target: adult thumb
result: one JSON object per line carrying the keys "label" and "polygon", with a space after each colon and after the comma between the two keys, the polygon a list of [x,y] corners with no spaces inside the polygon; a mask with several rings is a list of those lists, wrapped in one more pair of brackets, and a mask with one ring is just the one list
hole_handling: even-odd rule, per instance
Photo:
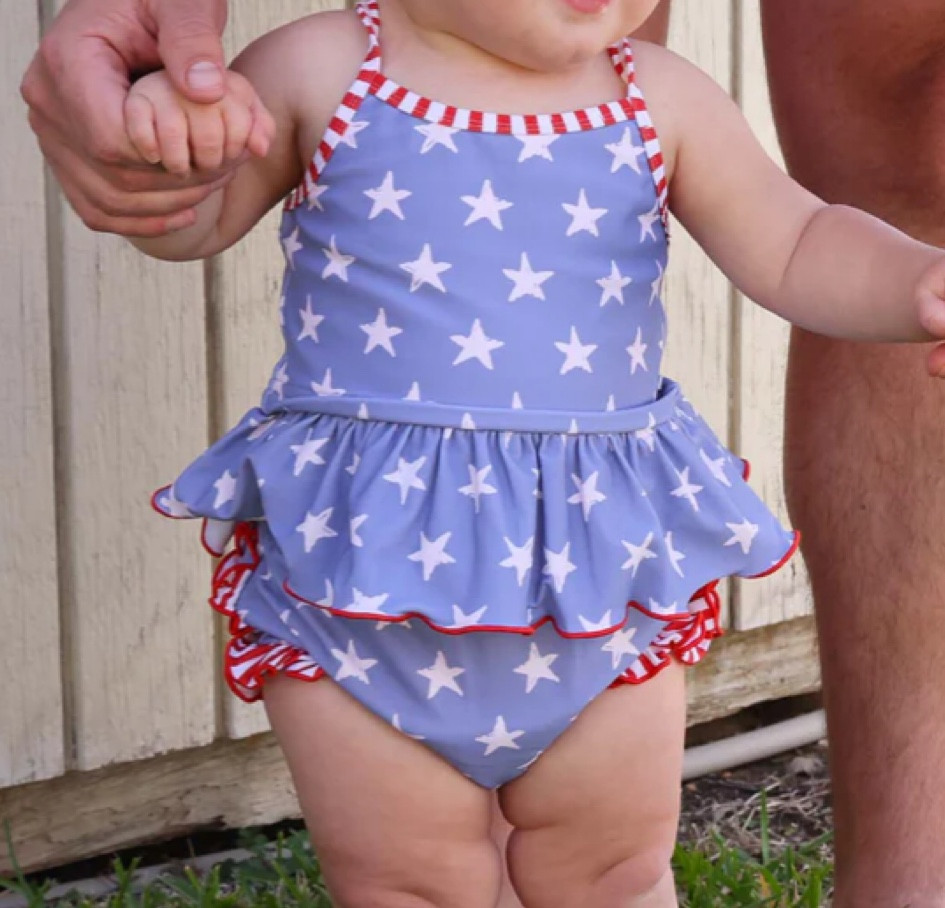
{"label": "adult thumb", "polygon": [[209,103],[220,100],[224,93],[224,56],[221,37],[226,22],[227,0],[152,0],[151,7],[157,31],[158,49],[161,60],[175,86],[191,101]]}

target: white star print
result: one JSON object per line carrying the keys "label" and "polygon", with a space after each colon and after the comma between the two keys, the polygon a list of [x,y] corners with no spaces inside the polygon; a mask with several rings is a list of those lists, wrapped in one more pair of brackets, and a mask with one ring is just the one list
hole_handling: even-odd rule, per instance
{"label": "white star print", "polygon": [[532,268],[526,253],[522,253],[519,270],[509,269],[503,269],[503,273],[506,277],[514,282],[514,286],[507,301],[513,302],[524,296],[531,296],[542,300],[546,299],[541,285],[556,273],[552,271],[535,272]]}
{"label": "white star print", "polygon": [[352,463],[344,470],[350,474],[350,475],[354,475],[356,472],[360,463],[361,457],[357,452],[353,452],[352,459]]}
{"label": "white star print", "polygon": [[302,474],[306,465],[323,465],[325,461],[318,452],[329,441],[327,437],[311,439],[312,430],[309,430],[303,443],[289,446],[292,453],[296,455],[293,473],[296,477]]}
{"label": "white star print", "polygon": [[655,451],[655,429],[656,423],[655,418],[651,412],[648,418],[648,426],[643,429],[638,430],[634,432],[634,437],[646,443],[651,452]]}
{"label": "white star print", "polygon": [[563,203],[562,207],[573,218],[566,232],[566,236],[570,237],[575,234],[584,231],[591,233],[595,237],[599,236],[597,221],[609,212],[606,208],[591,208],[587,199],[585,190],[581,188],[577,204]]}
{"label": "white star print", "polygon": [[419,471],[426,462],[426,456],[422,456],[413,462],[409,462],[399,457],[396,471],[383,475],[384,479],[400,486],[401,504],[405,504],[409,490],[413,488],[425,491],[426,485],[418,476]]}
{"label": "white star print", "polygon": [[322,250],[328,261],[328,263],[323,270],[321,275],[324,280],[333,275],[346,283],[348,280],[347,268],[355,262],[356,258],[352,255],[346,255],[340,252],[337,247],[335,234],[330,237],[330,247]]}
{"label": "white star print", "polygon": [[277,394],[281,401],[284,397],[284,388],[289,379],[286,364],[283,362],[279,367],[271,382],[271,390]]}
{"label": "white star print", "polygon": [[417,674],[426,678],[429,682],[427,699],[433,699],[444,687],[461,696],[465,694],[455,679],[465,672],[465,668],[451,667],[447,663],[445,655],[442,651],[438,651],[434,663],[427,668],[417,670]]}
{"label": "white star print", "polygon": [[637,174],[641,174],[639,158],[645,154],[645,148],[634,145],[629,128],[625,128],[621,138],[619,142],[606,144],[604,148],[614,156],[611,168],[611,173],[615,173],[624,165],[631,169]]}
{"label": "white star print", "polygon": [[472,209],[463,226],[468,226],[480,220],[488,220],[492,226],[500,231],[504,230],[501,218],[501,212],[513,206],[512,202],[497,197],[493,190],[491,181],[487,179],[483,182],[479,196],[466,195],[461,197],[462,201]]}
{"label": "white star print", "polygon": [[452,363],[454,366],[469,360],[476,359],[489,370],[493,370],[492,351],[504,346],[504,342],[489,338],[484,332],[479,318],[474,321],[469,335],[451,335],[451,340],[458,345],[461,349]]}
{"label": "white star print", "polygon": [[361,614],[376,615],[382,613],[383,606],[389,597],[389,594],[380,594],[373,596],[367,595],[357,588],[353,586],[352,591],[353,600],[345,607],[345,611],[354,614]]}
{"label": "white star print", "polygon": [[419,153],[424,155],[437,146],[442,146],[454,153],[459,153],[452,137],[461,130],[458,128],[439,124],[431,123],[415,126],[415,130],[425,137]]}
{"label": "white star print", "polygon": [[308,512],[304,520],[296,527],[296,531],[303,535],[305,552],[309,553],[316,544],[322,539],[337,536],[337,532],[327,525],[334,509],[330,507],[316,515],[312,512]]}
{"label": "white star print", "polygon": [[630,628],[617,631],[601,648],[601,652],[609,652],[612,657],[612,668],[616,670],[625,656],[639,656],[639,651],[631,641],[637,632],[637,628]]}
{"label": "white star print", "polygon": [[597,482],[599,478],[599,471],[594,471],[586,480],[582,480],[578,475],[572,474],[572,479],[578,491],[567,499],[569,504],[581,504],[585,521],[589,519],[590,512],[594,506],[606,500],[607,496],[600,492],[597,488]]}
{"label": "white star print", "polygon": [[458,489],[461,493],[474,499],[475,505],[475,510],[478,514],[480,507],[480,499],[482,495],[496,494],[498,490],[486,482],[486,478],[493,467],[490,463],[478,471],[473,464],[468,465],[470,483]]}
{"label": "white star print", "polygon": [[721,457],[714,459],[709,457],[704,450],[700,449],[700,456],[705,465],[709,468],[716,480],[725,486],[730,488],[732,484],[725,472],[726,457]]}
{"label": "white star print", "polygon": [[596,622],[591,622],[582,615],[578,616],[585,633],[594,633],[604,631],[612,627],[614,623],[611,610],[608,610],[602,617],[600,621]]}
{"label": "white star print", "polygon": [[659,206],[657,202],[650,211],[638,217],[641,227],[640,241],[642,244],[647,237],[656,240],[656,235],[654,230],[654,226],[660,219]]}
{"label": "white star print", "polygon": [[540,680],[544,679],[560,683],[560,679],[550,667],[559,655],[555,653],[541,654],[536,643],[530,643],[529,656],[526,662],[512,670],[516,673],[523,674],[526,678],[526,694],[530,694],[534,689]]}
{"label": "white star print", "polygon": [[367,220],[372,220],[384,212],[389,212],[402,221],[405,217],[400,205],[401,201],[411,196],[412,192],[405,190],[398,190],[394,188],[392,171],[388,171],[380,186],[363,191],[365,195],[372,200],[372,207]]}
{"label": "white star print", "polygon": [[651,283],[651,294],[649,304],[650,305],[659,300],[661,295],[664,275],[664,269],[662,263],[657,262],[658,272],[657,278]]}
{"label": "white star print", "polygon": [[[475,430],[476,426],[475,422],[469,412],[465,412],[461,420],[460,428],[466,430]],[[477,511],[478,509],[478,498],[477,500]]]}
{"label": "white star print", "polygon": [[493,730],[488,734],[477,737],[476,741],[487,746],[483,756],[489,756],[497,750],[504,748],[515,749],[521,749],[515,741],[526,733],[522,730],[516,731],[509,731],[504,717],[500,715],[497,719]]}
{"label": "white star print", "polygon": [[731,538],[723,544],[726,546],[740,545],[744,555],[749,554],[752,544],[760,529],[758,525],[752,523],[745,519],[742,523],[738,524],[728,523],[726,525],[733,534]]}
{"label": "white star print", "polygon": [[340,681],[349,678],[355,678],[366,684],[370,684],[370,680],[366,672],[377,664],[377,660],[359,658],[353,638],[349,643],[346,653],[333,647],[330,653],[341,663],[335,680]]}
{"label": "white star print", "polygon": [[637,368],[642,368],[643,371],[648,371],[645,355],[648,347],[642,340],[642,328],[639,326],[633,344],[627,347],[626,350],[631,359],[631,375],[636,373]]}
{"label": "white star print", "polygon": [[346,394],[346,389],[340,388],[336,388],[332,386],[331,369],[327,368],[322,382],[311,381],[311,389],[319,396],[340,396]]}
{"label": "white star print", "polygon": [[511,407],[514,409],[523,409],[523,404],[521,396],[519,392],[515,391],[512,398]]}
{"label": "white star print", "polygon": [[601,307],[605,306],[611,299],[617,300],[622,306],[625,303],[623,289],[627,286],[632,283],[632,279],[622,275],[615,261],[612,261],[612,269],[610,275],[596,281],[598,285],[602,288],[602,294],[600,304]]}
{"label": "white star print", "polygon": [[670,493],[675,497],[688,499],[695,513],[699,511],[699,507],[696,495],[702,491],[704,487],[690,482],[690,467],[686,467],[682,471],[676,470],[681,485]]}
{"label": "white star print", "polygon": [[484,605],[479,609],[474,612],[467,614],[455,603],[452,607],[453,622],[452,627],[457,629],[471,627],[479,624],[488,607]]}
{"label": "white star print", "polygon": [[358,121],[352,120],[347,125],[345,129],[337,140],[336,147],[343,144],[354,149],[358,148],[356,136],[364,129],[370,125],[367,121]]}
{"label": "white star print", "polygon": [[616,404],[615,397],[612,393],[608,398],[605,408],[607,412],[612,412],[616,410]]}
{"label": "white star print", "polygon": [[412,401],[419,401],[421,400],[419,383],[414,380],[404,399]]}
{"label": "white star print", "polygon": [[510,554],[507,558],[500,562],[500,566],[514,568],[516,572],[517,582],[520,587],[524,585],[526,574],[533,564],[534,537],[530,537],[522,546],[517,546],[507,537],[503,537]]}
{"label": "white star print", "polygon": [[518,163],[522,163],[530,158],[537,157],[550,161],[554,160],[549,147],[557,140],[558,135],[549,135],[515,136],[522,144],[522,148],[518,159]]}
{"label": "white star print", "polygon": [[369,413],[368,408],[366,403],[362,402],[359,407],[356,415],[358,419],[365,420],[369,418]]}
{"label": "white star print", "polygon": [[415,740],[422,741],[427,739],[421,735],[406,733],[402,727],[400,717],[398,713],[392,714],[391,724],[396,730]]}
{"label": "white star print", "polygon": [[665,533],[665,544],[667,549],[667,553],[673,569],[681,578],[685,575],[679,564],[686,557],[683,553],[674,549],[672,539],[672,532]]}
{"label": "white star print", "polygon": [[576,565],[569,561],[570,542],[568,542],[559,553],[545,547],[544,552],[546,563],[543,569],[543,573],[552,579],[556,590],[559,594],[562,592],[568,576],[577,569]]}
{"label": "white star print", "polygon": [[392,344],[392,339],[403,332],[403,328],[387,325],[385,308],[380,307],[374,322],[360,325],[361,330],[368,335],[364,351],[366,355],[379,346],[391,356],[397,356]]}
{"label": "white star print", "polygon": [[654,615],[663,616],[669,616],[677,613],[677,603],[675,602],[666,605],[662,605],[654,599],[650,597],[649,602],[649,609]]}
{"label": "white star print", "polygon": [[235,497],[236,479],[227,469],[213,484],[216,491],[215,501],[213,506],[216,511]]}
{"label": "white star print", "polygon": [[324,184],[316,184],[309,189],[307,199],[309,212],[317,208],[320,211],[325,211],[320,200],[322,195],[329,189],[329,186]]}
{"label": "white star print", "polygon": [[294,231],[288,236],[283,239],[282,243],[284,250],[285,256],[289,264],[290,268],[294,269],[294,254],[304,248],[302,243],[299,242],[300,227],[296,227]]}
{"label": "white star print", "polygon": [[428,582],[438,566],[455,563],[455,559],[444,550],[452,534],[451,532],[444,533],[435,540],[429,540],[425,533],[421,532],[420,541],[420,549],[408,555],[408,560],[421,563],[423,570],[423,579]]}
{"label": "white star print", "polygon": [[171,516],[180,518],[192,516],[191,512],[188,507],[177,499],[172,486],[159,501],[163,510]]}
{"label": "white star print", "polygon": [[570,342],[555,342],[556,349],[565,354],[565,360],[560,371],[561,376],[572,370],[578,368],[590,373],[594,372],[588,360],[599,345],[594,344],[582,345],[575,326],[571,325]]}
{"label": "white star print", "polygon": [[351,544],[357,547],[363,547],[364,543],[362,538],[357,534],[360,527],[368,518],[368,514],[362,514],[349,519],[349,531]]}
{"label": "white star print", "polygon": [[318,326],[323,322],[325,317],[314,313],[311,308],[311,295],[306,295],[306,307],[299,312],[302,320],[302,328],[296,340],[300,341],[306,338],[311,338],[314,342],[319,342],[317,330]]}
{"label": "white star print", "polygon": [[651,531],[646,537],[641,545],[638,546],[621,539],[621,544],[626,548],[629,556],[628,560],[621,566],[623,570],[631,570],[635,579],[639,567],[645,560],[654,559],[658,557],[650,548],[653,542],[654,535]]}
{"label": "white star print", "polygon": [[414,292],[425,284],[429,284],[443,293],[446,289],[440,277],[442,273],[452,268],[452,264],[444,262],[435,262],[432,253],[431,244],[425,243],[419,256],[415,261],[403,263],[399,267],[411,275],[410,292]]}

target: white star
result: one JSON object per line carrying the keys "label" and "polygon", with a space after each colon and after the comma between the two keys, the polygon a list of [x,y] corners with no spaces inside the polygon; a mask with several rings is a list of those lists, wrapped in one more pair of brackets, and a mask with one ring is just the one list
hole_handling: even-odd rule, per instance
{"label": "white star", "polygon": [[659,300],[661,295],[664,275],[664,269],[662,263],[657,262],[658,274],[656,278],[651,285],[651,294],[649,304],[650,305]]}
{"label": "white star", "polygon": [[597,221],[607,213],[609,209],[589,207],[585,190],[581,188],[577,204],[563,203],[562,207],[573,218],[565,235],[569,237],[579,232],[585,231],[590,233],[595,237],[599,236]]}
{"label": "white star", "polygon": [[478,471],[473,464],[468,466],[470,481],[468,485],[459,488],[460,492],[474,499],[475,503],[475,510],[478,514],[480,507],[480,497],[483,495],[496,494],[498,490],[494,487],[488,484],[485,480],[492,468],[491,463]]}
{"label": "white star", "polygon": [[501,212],[511,207],[513,203],[497,197],[494,193],[491,182],[488,178],[483,182],[479,196],[466,195],[461,197],[462,201],[472,209],[463,226],[468,226],[480,220],[488,220],[496,229],[503,231],[503,225],[501,219]]}
{"label": "white star", "polygon": [[645,355],[648,347],[642,340],[642,328],[639,326],[633,344],[627,347],[626,349],[631,359],[631,375],[635,373],[638,368],[648,371]]}
{"label": "white star", "polygon": [[385,211],[389,212],[399,219],[404,220],[404,215],[400,205],[400,201],[412,195],[411,191],[395,189],[393,182],[393,171],[388,171],[380,186],[372,189],[365,190],[364,194],[372,200],[372,207],[367,220],[372,220]]}
{"label": "white star", "polygon": [[640,243],[643,243],[647,236],[656,241],[656,235],[654,230],[654,226],[660,219],[659,206],[657,202],[650,211],[638,217],[641,227]]}
{"label": "white star", "polygon": [[645,154],[645,148],[634,145],[629,128],[625,128],[620,141],[616,143],[605,144],[605,149],[614,155],[610,173],[616,173],[624,164],[636,173],[641,174],[639,158]]}
{"label": "white star", "polygon": [[350,475],[354,475],[356,472],[360,463],[361,457],[357,452],[353,452],[352,459],[352,463],[344,470],[350,474]]}
{"label": "white star", "polygon": [[750,523],[746,518],[742,523],[738,524],[728,523],[725,525],[732,531],[733,535],[724,545],[729,546],[740,545],[744,554],[749,554],[752,544],[760,529],[758,525]]}
{"label": "white star", "polygon": [[406,733],[402,727],[400,717],[398,713],[392,714],[391,724],[396,730],[415,740],[422,741],[427,739],[421,735]]}
{"label": "white star", "polygon": [[648,418],[648,426],[634,432],[634,437],[646,443],[651,452],[655,451],[655,446],[656,442],[655,435],[655,429],[656,423],[655,418],[651,412]]}
{"label": "white star", "polygon": [[602,617],[600,621],[596,622],[591,622],[582,615],[578,616],[585,633],[597,633],[611,628],[614,624],[611,610],[608,610]]}
{"label": "white star", "polygon": [[560,683],[560,679],[550,667],[559,655],[555,653],[549,653],[543,656],[535,643],[531,643],[527,661],[512,670],[515,672],[526,676],[526,694],[531,694],[539,680],[545,679]]}
{"label": "white star", "polygon": [[303,472],[306,465],[323,465],[325,461],[318,452],[329,441],[327,437],[311,439],[312,430],[309,430],[303,443],[290,446],[290,450],[296,455],[293,473],[297,478]]}
{"label": "white star", "polygon": [[392,344],[392,339],[403,332],[401,327],[388,326],[385,309],[380,307],[374,322],[360,325],[361,330],[367,334],[366,346],[363,352],[367,354],[377,347],[381,347],[392,356],[397,356]]}
{"label": "white star", "polygon": [[521,163],[533,157],[539,157],[549,161],[554,161],[550,148],[551,144],[557,140],[558,135],[553,134],[547,135],[515,136],[522,144],[522,148],[517,163]]}
{"label": "white star", "polygon": [[631,642],[637,631],[637,628],[630,628],[623,630],[619,630],[601,647],[601,651],[611,653],[612,659],[612,668],[616,670],[625,656],[637,656],[641,653]]}
{"label": "white star", "polygon": [[353,255],[346,255],[340,252],[337,247],[335,234],[330,237],[330,247],[322,250],[328,261],[328,263],[323,270],[321,275],[324,280],[333,275],[346,283],[348,280],[347,268],[357,260]]}
{"label": "white star", "polygon": [[284,397],[284,386],[289,380],[285,362],[281,363],[272,380],[270,387],[278,396],[281,401]]}
{"label": "white star", "polygon": [[422,456],[413,462],[409,462],[402,458],[398,458],[398,465],[396,471],[384,475],[383,479],[399,485],[401,496],[401,504],[405,504],[408,493],[411,488],[422,490],[426,489],[425,483],[418,476],[419,471],[426,462],[426,456]]}
{"label": "white star", "polygon": [[336,146],[343,144],[355,149],[359,148],[355,137],[370,124],[366,121],[358,121],[352,120],[347,125],[337,141]]}
{"label": "white star", "polygon": [[518,585],[523,587],[526,573],[533,565],[534,537],[530,537],[522,546],[516,546],[508,537],[504,537],[504,541],[509,551],[509,557],[500,562],[500,566],[515,568]]}
{"label": "white star", "polygon": [[566,582],[568,575],[578,568],[569,560],[570,543],[568,541],[560,552],[555,552],[549,548],[545,547],[544,552],[546,563],[543,569],[543,573],[552,578],[556,591],[561,593]]}
{"label": "white star", "polygon": [[689,478],[690,468],[686,467],[683,471],[676,470],[681,485],[670,493],[675,497],[688,499],[695,513],[699,511],[699,505],[696,497],[699,492],[703,491],[703,486],[691,483]]}
{"label": "white star", "polygon": [[358,419],[365,420],[370,418],[368,408],[366,403],[362,402],[359,407],[356,415]]}
{"label": "white star", "polygon": [[[460,428],[466,430],[474,430],[477,428],[474,420],[469,412],[465,412],[462,418]],[[478,509],[478,498],[477,500],[477,511]]]}
{"label": "white star", "polygon": [[451,340],[458,345],[461,349],[451,365],[457,365],[468,360],[476,359],[489,370],[494,369],[491,355],[492,351],[504,346],[504,342],[489,338],[484,332],[479,318],[474,321],[469,335],[451,335]]}
{"label": "white star", "polygon": [[541,285],[556,273],[552,271],[535,272],[532,268],[526,253],[521,254],[520,270],[508,269],[503,269],[503,273],[506,277],[514,282],[514,286],[507,301],[513,302],[524,296],[531,296],[542,300],[546,299]]}
{"label": "white star", "polygon": [[414,381],[404,398],[405,400],[416,401],[421,401],[421,393],[418,381]]}
{"label": "white star", "polygon": [[435,540],[431,540],[426,537],[425,533],[421,532],[420,549],[408,556],[409,560],[422,563],[424,580],[428,582],[438,566],[455,563],[455,559],[444,550],[452,534],[451,532],[444,533]]}
{"label": "white star", "polygon": [[511,407],[514,409],[523,409],[523,404],[521,396],[519,392],[515,391],[512,398]]}
{"label": "white star", "polygon": [[641,545],[638,546],[621,539],[621,544],[626,548],[629,556],[628,560],[621,566],[623,570],[631,570],[635,579],[639,567],[644,560],[655,559],[659,557],[649,549],[653,542],[654,535],[651,531],[646,537]]}
{"label": "white star", "polygon": [[283,239],[282,243],[285,255],[290,267],[294,269],[294,255],[303,248],[303,244],[299,242],[300,227],[296,227],[294,231]]}
{"label": "white star", "polygon": [[349,643],[346,653],[333,647],[331,653],[341,663],[338,672],[335,676],[335,681],[340,681],[350,677],[356,678],[366,684],[371,684],[366,672],[377,664],[377,659],[361,659],[356,650],[353,638]]}
{"label": "white star", "polygon": [[612,269],[610,275],[596,281],[598,285],[602,288],[602,294],[600,304],[601,307],[605,306],[611,299],[617,300],[622,306],[625,302],[624,298],[623,289],[627,286],[632,283],[632,279],[628,277],[624,277],[619,270],[615,261],[612,261]]}
{"label": "white star", "polygon": [[452,627],[457,629],[469,627],[477,625],[481,621],[482,617],[487,610],[488,606],[483,606],[474,612],[467,614],[455,603],[452,607],[453,622]]}
{"label": "white star", "polygon": [[702,460],[712,473],[716,480],[725,486],[730,488],[732,484],[725,472],[726,457],[722,457],[715,459],[710,458],[700,447],[700,456]]}
{"label": "white star", "polygon": [[296,531],[303,535],[305,552],[309,553],[316,544],[322,539],[337,536],[337,532],[328,526],[328,521],[331,517],[334,508],[330,506],[317,515],[312,512],[308,512],[304,520],[296,527]]}
{"label": "white star", "polygon": [[311,381],[311,389],[319,396],[340,396],[346,394],[346,389],[340,388],[336,388],[332,386],[331,369],[327,368],[322,382]]}
{"label": "white star", "polygon": [[605,409],[608,412],[612,412],[616,410],[616,404],[615,397],[612,393],[608,398]]}
{"label": "white star", "polygon": [[311,296],[307,295],[305,308],[299,311],[302,321],[302,328],[296,340],[300,341],[306,338],[311,338],[315,343],[319,341],[317,330],[318,326],[323,322],[325,317],[314,313],[311,308]]}
{"label": "white star", "polygon": [[459,153],[452,136],[459,132],[459,128],[433,123],[414,126],[415,130],[425,137],[419,153],[424,155],[437,146],[442,146],[454,153]]}
{"label": "white star", "polygon": [[687,557],[680,551],[673,549],[672,532],[665,533],[665,543],[667,550],[668,556],[671,562],[672,567],[675,573],[682,577],[685,574],[678,564]]}
{"label": "white star", "polygon": [[213,506],[215,510],[232,500],[235,496],[236,482],[236,478],[227,469],[213,484],[216,491],[215,501]]}
{"label": "white star", "polygon": [[589,373],[594,372],[588,359],[597,348],[597,344],[582,345],[575,326],[571,326],[570,340],[568,343],[562,342],[555,342],[556,349],[565,354],[565,360],[559,373],[563,375],[578,367]]}
{"label": "white star", "polygon": [[493,730],[488,734],[477,737],[476,741],[487,746],[483,756],[489,756],[497,750],[504,748],[521,749],[516,742],[518,738],[524,735],[525,731],[509,731],[504,717],[500,715],[497,719]]}
{"label": "white star", "polygon": [[364,547],[363,539],[357,534],[360,527],[368,518],[368,514],[362,514],[355,517],[350,518],[349,525],[349,531],[351,544],[357,547]]}
{"label": "white star", "polygon": [[[326,579],[326,591],[324,595],[322,604],[328,608],[334,607],[335,596],[334,595],[334,589],[330,579]],[[327,611],[322,612],[329,617],[332,617],[331,612]],[[299,603],[296,605],[304,607],[305,603]]]}
{"label": "white star", "polygon": [[599,471],[595,471],[585,480],[573,473],[571,478],[577,489],[576,493],[568,498],[568,503],[581,505],[585,522],[589,519],[590,512],[594,506],[606,500],[606,496],[597,489],[597,482],[599,478]]}
{"label": "white star", "polygon": [[158,501],[164,511],[171,516],[181,518],[193,516],[189,508],[176,497],[173,487],[169,487],[165,495]]}
{"label": "white star", "polygon": [[439,275],[452,268],[452,264],[444,262],[434,262],[430,243],[425,243],[419,256],[415,261],[403,263],[399,267],[411,275],[410,291],[414,292],[425,284],[429,284],[444,293],[446,289]]}
{"label": "white star", "polygon": [[464,693],[455,679],[466,671],[464,668],[450,667],[447,662],[445,655],[442,651],[438,651],[434,663],[430,667],[418,670],[417,673],[429,681],[427,699],[433,699],[444,687],[463,697]]}
{"label": "white star", "polygon": [[345,606],[345,611],[354,614],[359,614],[376,615],[382,612],[383,605],[390,596],[387,594],[380,594],[372,596],[366,594],[356,587],[352,587],[352,594],[353,597],[352,602]]}
{"label": "white star", "polygon": [[654,599],[650,597],[649,602],[649,609],[654,615],[665,616],[675,615],[677,611],[677,602],[674,602],[667,605],[662,605]]}
{"label": "white star", "polygon": [[329,186],[324,184],[316,184],[309,190],[307,198],[309,212],[317,208],[320,211],[325,211],[320,200],[322,195],[329,189]]}

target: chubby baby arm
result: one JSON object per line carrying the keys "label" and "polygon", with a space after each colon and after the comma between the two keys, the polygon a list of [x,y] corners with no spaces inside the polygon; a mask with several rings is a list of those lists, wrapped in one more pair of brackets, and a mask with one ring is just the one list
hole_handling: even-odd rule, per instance
{"label": "chubby baby arm", "polygon": [[736,105],[709,77],[665,50],[642,45],[637,53],[641,84],[663,142],[670,172],[670,204],[677,217],[727,276],[753,300],[796,325],[824,335],[869,341],[929,341],[945,337],[945,252],[916,241],[863,211],[823,202],[788,177],[766,154]]}

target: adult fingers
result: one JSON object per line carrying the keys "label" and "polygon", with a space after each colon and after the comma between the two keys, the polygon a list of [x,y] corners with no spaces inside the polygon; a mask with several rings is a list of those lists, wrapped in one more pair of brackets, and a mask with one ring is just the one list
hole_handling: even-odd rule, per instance
{"label": "adult fingers", "polygon": [[156,25],[160,57],[172,81],[181,93],[191,101],[199,103],[211,103],[222,99],[225,87],[224,58],[221,37],[226,20],[227,0],[151,0],[150,6]]}

